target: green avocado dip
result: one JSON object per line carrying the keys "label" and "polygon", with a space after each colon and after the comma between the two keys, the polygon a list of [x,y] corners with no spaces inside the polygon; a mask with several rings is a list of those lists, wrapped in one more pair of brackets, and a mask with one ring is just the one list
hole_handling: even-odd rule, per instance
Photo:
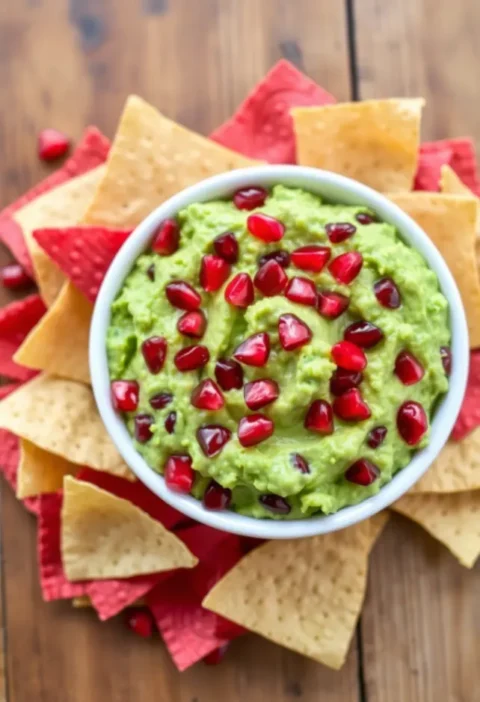
{"label": "green avocado dip", "polygon": [[331,204],[304,190],[278,185],[269,192],[253,186],[235,193],[232,199],[192,204],[158,227],[149,250],[139,257],[113,304],[107,342],[113,406],[122,414],[138,451],[153,470],[164,474],[168,488],[196,496],[210,509],[228,508],[255,518],[305,518],[315,514],[329,514],[374,495],[429,442],[429,424],[437,402],[447,390],[451,360],[447,301],[439,289],[438,279],[418,252],[403,243],[394,227],[377,219],[366,207]]}

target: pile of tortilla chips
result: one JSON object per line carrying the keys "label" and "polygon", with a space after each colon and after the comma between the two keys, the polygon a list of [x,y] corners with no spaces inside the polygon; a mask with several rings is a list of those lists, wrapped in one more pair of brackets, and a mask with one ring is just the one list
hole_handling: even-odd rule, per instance
{"label": "pile of tortilla chips", "polygon": [[[102,621],[139,602],[148,607],[177,667],[182,670],[250,630],[336,669],[343,664],[365,595],[369,554],[387,520],[388,511],[340,532],[296,541],[256,542],[194,523],[161,501],[135,479],[109,439],[98,414],[89,385],[87,343],[93,303],[111,261],[132,230],[156,206],[181,189],[211,175],[264,160],[277,163],[292,162],[329,169],[357,179],[389,195],[422,226],[440,250],[457,281],[467,313],[472,348],[480,347],[479,210],[480,182],[471,141],[466,138],[419,144],[422,99],[394,99],[342,104],[283,60],[264,78],[231,119],[207,139],[172,122],[138,97],[129,97],[112,144],[95,129],[88,129],[79,147],[61,169],[0,213],[0,238],[36,280],[40,292],[0,310],[0,373],[11,380],[0,388],[0,467],[17,496],[37,518],[40,585],[45,600],[70,599],[75,606],[92,605]],[[454,433],[430,471],[392,508],[419,523],[466,567],[472,567],[480,552],[480,352],[472,351],[469,387]]]}

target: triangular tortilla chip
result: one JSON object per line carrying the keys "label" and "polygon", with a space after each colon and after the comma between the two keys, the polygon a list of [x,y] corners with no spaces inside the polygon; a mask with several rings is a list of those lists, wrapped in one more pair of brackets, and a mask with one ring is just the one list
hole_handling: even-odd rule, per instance
{"label": "triangular tortilla chip", "polygon": [[186,187],[196,183],[207,177],[237,168],[250,166],[258,163],[217,144],[194,132],[190,131],[165,117],[152,106],[136,96],[130,96],[126,104],[107,163],[107,169],[84,219],[83,223],[111,226],[134,227],[160,204]]}
{"label": "triangular tortilla chip", "polygon": [[37,325],[30,333],[14,356],[16,362],[26,367],[47,372],[68,379],[90,384],[90,377],[88,355],[88,342],[93,306],[68,280],[64,286],[54,303]]}
{"label": "triangular tortilla chip", "polygon": [[393,509],[414,521],[421,526],[435,538],[446,546],[462,565],[468,568],[472,568],[480,554],[480,490],[468,493],[444,494],[407,495],[393,505]]}
{"label": "triangular tortilla chip", "polygon": [[84,214],[104,171],[105,166],[99,166],[85,174],[77,177],[40,196],[14,214],[14,219],[22,228],[26,244],[32,260],[41,296],[47,305],[51,305],[55,299],[64,281],[65,277],[58,267],[52,262],[33,238],[32,234],[35,229],[47,227],[63,227],[77,224]]}
{"label": "triangular tortilla chip", "polygon": [[48,451],[78,465],[87,465],[92,468],[131,478],[132,474],[121,458],[109,437],[100,418],[91,390],[82,384],[45,375],[40,375],[17,390],[0,403],[0,427],[4,428]]}
{"label": "triangular tortilla chip", "polygon": [[350,642],[363,601],[366,586],[368,554],[389,516],[385,512],[347,529],[324,535],[298,540],[275,540],[267,542],[246,556],[215,585],[203,602],[203,606],[277,643],[314,659],[337,670],[344,663]]}
{"label": "triangular tortilla chip", "polygon": [[68,579],[73,582],[86,579],[125,578],[142,574],[162,572],[182,568],[193,568],[198,561],[179,538],[136,506],[97,487],[67,476],[64,481],[64,497],[62,511],[61,537],[63,566]]}
{"label": "triangular tortilla chip", "polygon": [[424,99],[387,99],[332,105],[321,107],[293,108],[292,113],[296,138],[297,161],[300,165],[316,167],[342,174],[362,182],[379,191],[401,192],[411,190],[417,168],[421,115]]}
{"label": "triangular tortilla chip", "polygon": [[457,194],[461,195],[472,196],[472,192],[461,180],[452,168],[448,165],[444,165],[441,167],[440,188],[441,192],[448,194]]}
{"label": "triangular tortilla chip", "polygon": [[477,198],[439,193],[417,192],[416,193],[394,194],[388,196],[418,223],[432,240],[444,258],[458,286],[466,312],[469,330],[471,347],[480,346],[480,284],[476,262],[475,246],[478,205]]}
{"label": "triangular tortilla chip", "polygon": [[21,499],[45,493],[52,493],[62,488],[64,475],[74,475],[79,471],[79,466],[72,463],[59,456],[44,450],[24,439],[20,439],[20,458],[17,477],[17,488],[16,492],[17,498]]}

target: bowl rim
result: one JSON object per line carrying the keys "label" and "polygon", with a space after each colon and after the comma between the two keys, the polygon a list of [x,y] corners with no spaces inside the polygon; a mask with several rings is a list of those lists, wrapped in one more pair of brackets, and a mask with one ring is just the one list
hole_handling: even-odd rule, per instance
{"label": "bowl rim", "polygon": [[[90,331],[89,358],[93,392],[101,418],[110,437],[126,463],[141,482],[160,498],[187,516],[214,528],[245,536],[268,539],[286,539],[308,537],[331,532],[353,525],[383,510],[404,495],[426,471],[445,444],[456,420],[466,388],[469,360],[468,330],[464,309],[456,283],[440,252],[419,225],[387,197],[363,184],[339,174],[308,167],[288,165],[266,165],[234,170],[211,177],[187,188],[162,203],[137,226],[115,257],[104,279],[95,304]],[[110,307],[138,256],[146,249],[155,229],[161,221],[176,214],[188,204],[228,197],[237,189],[253,184],[269,188],[277,184],[303,188],[343,204],[356,204],[373,209],[381,219],[396,226],[401,236],[409,245],[418,250],[438,277],[440,287],[449,304],[452,355],[455,360],[449,380],[449,388],[436,410],[431,424],[429,445],[412,456],[412,460],[374,495],[355,505],[350,505],[333,514],[314,516],[296,520],[259,519],[229,511],[208,511],[196,497],[177,494],[166,487],[163,476],[152,469],[137,451],[122,419],[113,409],[110,399],[110,385],[105,341],[110,318]]]}

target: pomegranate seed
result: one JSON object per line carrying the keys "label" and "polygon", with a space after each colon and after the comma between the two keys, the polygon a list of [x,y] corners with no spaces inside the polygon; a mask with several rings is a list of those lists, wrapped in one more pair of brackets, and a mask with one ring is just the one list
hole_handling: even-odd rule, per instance
{"label": "pomegranate seed", "polygon": [[341,395],[334,400],[333,407],[334,413],[341,419],[348,421],[361,421],[369,418],[371,415],[370,409],[361,396],[360,391],[356,388],[352,388]]}
{"label": "pomegranate seed", "polygon": [[328,237],[331,242],[335,244],[340,243],[351,237],[356,231],[356,227],[352,224],[348,223],[337,222],[335,223],[328,223],[325,228]]}
{"label": "pomegranate seed", "polygon": [[245,273],[238,273],[228,284],[224,293],[226,301],[236,307],[245,308],[252,304],[254,300],[254,289],[252,281],[249,275]]}
{"label": "pomegranate seed", "polygon": [[317,309],[320,315],[328,319],[336,319],[348,308],[350,301],[348,297],[340,293],[329,291],[318,291],[317,296]]}
{"label": "pomegranate seed", "polygon": [[304,427],[310,431],[326,435],[332,434],[334,430],[333,419],[333,413],[331,405],[326,400],[315,400],[310,406],[304,421]]}
{"label": "pomegranate seed", "polygon": [[70,146],[70,139],[63,133],[55,129],[48,128],[41,131],[38,136],[38,154],[39,158],[45,161],[52,161],[66,154]]}
{"label": "pomegranate seed", "polygon": [[224,399],[222,394],[215,382],[209,379],[205,379],[194,389],[191,395],[191,402],[194,407],[204,410],[215,411],[221,409],[224,405]]}
{"label": "pomegranate seed", "polygon": [[242,210],[251,210],[263,206],[268,196],[268,192],[264,188],[258,187],[249,187],[237,190],[233,197],[233,202],[237,209]]}
{"label": "pomegranate seed", "polygon": [[198,309],[201,303],[201,295],[190,285],[183,281],[174,281],[166,286],[166,295],[169,302],[175,307],[180,309],[189,311]]}
{"label": "pomegranate seed", "polygon": [[268,360],[270,352],[270,340],[267,333],[261,332],[248,337],[235,351],[233,355],[235,359],[244,364],[257,367],[264,366]]}
{"label": "pomegranate seed", "polygon": [[290,513],[291,508],[287,501],[282,497],[278,495],[274,494],[267,494],[259,496],[260,503],[268,510],[273,513],[285,515]]}
{"label": "pomegranate seed", "polygon": [[137,381],[131,380],[118,380],[111,383],[111,397],[113,406],[115,410],[125,412],[135,411],[137,409],[139,400],[139,385]]}
{"label": "pomegranate seed", "polygon": [[174,358],[174,362],[178,370],[182,372],[185,372],[199,369],[206,365],[210,358],[209,350],[205,346],[197,345],[193,345],[178,351]]}
{"label": "pomegranate seed", "polygon": [[310,474],[310,468],[308,463],[304,457],[297,453],[295,453],[290,455],[291,462],[294,468],[298,470],[303,474]]}
{"label": "pomegranate seed", "polygon": [[147,339],[142,343],[141,350],[146,364],[149,370],[153,374],[158,374],[162,369],[165,362],[167,351],[167,340],[163,337],[154,336]]}
{"label": "pomegranate seed", "polygon": [[244,397],[247,407],[251,410],[257,410],[271,403],[277,399],[279,395],[279,386],[275,381],[268,379],[261,379],[246,384],[244,388]]}
{"label": "pomegranate seed", "polygon": [[154,629],[154,623],[151,614],[145,610],[132,610],[127,612],[126,619],[126,627],[142,638],[149,638],[152,636]]}
{"label": "pomegranate seed", "polygon": [[292,351],[309,343],[312,337],[312,333],[309,327],[295,315],[291,314],[285,314],[280,316],[278,325],[280,342],[283,348],[287,351]]}
{"label": "pomegranate seed", "polygon": [[259,265],[262,266],[269,261],[272,260],[276,261],[282,268],[288,268],[290,264],[290,255],[287,251],[281,250],[275,250],[275,251],[265,254],[259,259]]}
{"label": "pomegranate seed", "polygon": [[372,348],[382,340],[384,336],[382,330],[373,324],[367,321],[362,320],[353,323],[346,328],[344,334],[344,339],[357,345],[362,348]]}
{"label": "pomegranate seed", "polygon": [[32,284],[33,282],[24,269],[20,264],[12,263],[0,268],[0,281],[3,286],[8,289],[18,289],[26,287]]}
{"label": "pomegranate seed", "polygon": [[148,277],[152,282],[155,281],[155,265],[152,263],[148,268],[146,272]]}
{"label": "pomegranate seed", "polygon": [[135,427],[135,436],[136,440],[140,443],[145,443],[149,441],[153,435],[151,428],[154,423],[154,419],[152,415],[146,414],[140,414],[135,417],[134,423]]}
{"label": "pomegranate seed", "polygon": [[206,665],[218,665],[223,659],[229,647],[229,643],[226,643],[205,656],[203,660]]}
{"label": "pomegranate seed", "polygon": [[377,220],[375,216],[371,214],[364,212],[366,213],[358,213],[355,218],[359,223],[363,225],[367,225],[376,222]]}
{"label": "pomegranate seed", "polygon": [[266,440],[274,433],[274,421],[259,413],[243,417],[240,421],[238,427],[238,438],[241,445],[245,447],[250,447]]}
{"label": "pomegranate seed", "polygon": [[158,410],[165,408],[173,399],[173,395],[169,393],[165,392],[161,392],[151,397],[149,401],[152,408]]}
{"label": "pomegranate seed", "polygon": [[194,310],[196,311],[187,312],[179,318],[177,325],[177,329],[181,334],[189,337],[200,338],[204,335],[207,322],[204,313],[199,310]]}
{"label": "pomegranate seed", "polygon": [[159,226],[156,231],[152,244],[152,250],[156,253],[163,256],[169,256],[178,250],[179,246],[180,230],[177,222],[173,219],[165,219]]}
{"label": "pomegranate seed", "polygon": [[214,238],[213,244],[216,254],[228,263],[233,264],[238,261],[239,251],[239,247],[238,242],[233,232],[226,232]]}
{"label": "pomegranate seed", "polygon": [[260,291],[264,295],[269,297],[281,294],[285,288],[288,282],[288,278],[283,268],[274,260],[270,260],[265,263],[257,272],[254,278],[254,284]]}
{"label": "pomegranate seed", "polygon": [[448,377],[451,373],[452,363],[452,356],[450,348],[446,346],[442,346],[440,349],[440,354],[443,367],[445,372]]}
{"label": "pomegranate seed", "polygon": [[358,386],[363,380],[363,374],[360,372],[353,371],[342,368],[337,368],[332,375],[330,381],[330,391],[333,395],[338,396],[350,389]]}
{"label": "pomegranate seed", "polygon": [[225,391],[242,388],[243,384],[243,369],[240,364],[235,361],[227,359],[219,359],[216,364],[215,369],[215,376],[217,381],[221,388]]}
{"label": "pomegranate seed", "polygon": [[379,303],[386,308],[395,309],[401,306],[401,297],[398,289],[392,278],[387,277],[377,281],[374,285],[374,293]]}
{"label": "pomegranate seed", "polygon": [[195,474],[192,465],[192,460],[189,454],[177,454],[169,457],[165,465],[164,474],[165,483],[170,490],[181,493],[189,494],[193,486]]}
{"label": "pomegranate seed", "polygon": [[365,458],[361,458],[354,463],[346,470],[345,475],[346,480],[352,483],[363,486],[367,486],[373,483],[377,479],[380,474],[380,471],[377,466]]}
{"label": "pomegranate seed", "polygon": [[317,298],[317,294],[315,284],[309,279],[301,277],[293,277],[289,282],[284,295],[290,300],[297,303],[311,306],[315,306]]}
{"label": "pomegranate seed", "polygon": [[230,489],[222,487],[221,485],[214,480],[211,480],[205,491],[203,498],[203,505],[210,510],[220,510],[227,509],[231,503],[232,493]]}
{"label": "pomegranate seed", "polygon": [[426,414],[422,406],[418,403],[414,401],[407,401],[400,406],[397,415],[397,428],[400,435],[407,444],[412,446],[418,444],[426,432],[428,427],[428,422]]}
{"label": "pomegranate seed", "polygon": [[370,448],[375,449],[381,445],[385,439],[388,431],[386,426],[379,426],[372,429],[369,433],[367,437],[367,444]]}
{"label": "pomegranate seed", "polygon": [[200,276],[200,284],[206,292],[214,292],[220,289],[230,275],[230,264],[220,257],[212,254],[208,254],[203,257],[201,265]]}
{"label": "pomegranate seed", "polygon": [[165,420],[164,424],[165,430],[166,428],[167,433],[171,434],[174,433],[177,417],[177,413],[174,411],[168,414]]}
{"label": "pomegranate seed", "polygon": [[361,371],[365,369],[367,365],[367,359],[362,349],[353,343],[346,341],[340,341],[332,347],[331,352],[332,358],[336,365],[346,370],[353,371]]}
{"label": "pomegranate seed", "polygon": [[292,252],[291,257],[292,262],[297,268],[308,271],[316,272],[320,272],[324,267],[330,258],[331,254],[331,251],[328,247],[316,245],[310,245],[308,246],[301,247]]}
{"label": "pomegranate seed", "polygon": [[351,251],[340,255],[333,259],[329,265],[329,270],[332,275],[339,283],[350,284],[358,275],[363,265],[363,258],[361,254],[355,251]]}
{"label": "pomegranate seed", "polygon": [[247,219],[247,229],[253,236],[267,243],[278,241],[284,236],[285,231],[285,227],[283,223],[271,216],[261,213],[257,213],[250,215]]}
{"label": "pomegranate seed", "polygon": [[412,354],[407,351],[401,351],[396,358],[395,363],[395,373],[402,383],[407,386],[415,384],[423,378],[425,372],[423,367],[413,354]]}
{"label": "pomegranate seed", "polygon": [[224,446],[231,438],[231,431],[220,425],[207,425],[200,427],[197,431],[197,440],[204,454],[208,457],[212,457],[220,453]]}

